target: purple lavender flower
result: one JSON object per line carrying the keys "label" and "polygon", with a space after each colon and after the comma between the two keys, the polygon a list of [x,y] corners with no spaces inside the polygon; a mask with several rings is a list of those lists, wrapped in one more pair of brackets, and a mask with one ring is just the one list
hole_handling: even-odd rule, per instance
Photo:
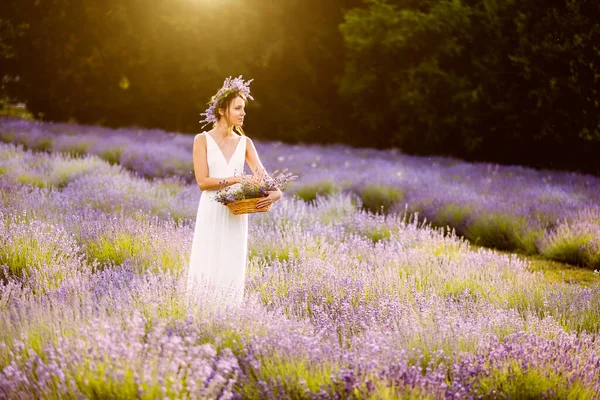
{"label": "purple lavender flower", "polygon": [[[58,153],[36,152],[6,143],[0,149],[0,398],[168,397],[173,398],[338,398],[423,397],[440,398],[522,397],[539,398],[596,397],[600,390],[600,288],[597,275],[586,285],[549,281],[541,272],[534,273],[521,257],[475,248],[449,228],[434,228],[409,211],[415,204],[427,215],[477,228],[475,221],[518,217],[522,226],[507,223],[505,232],[521,233],[541,228],[554,233],[534,242],[544,251],[565,254],[579,249],[597,255],[598,186],[592,177],[462,163],[445,159],[417,159],[390,152],[339,147],[295,146],[256,142],[270,169],[285,164],[302,176],[288,191],[330,180],[339,191],[307,202],[286,195],[271,212],[250,217],[245,301],[239,310],[221,306],[208,290],[198,297],[187,296],[185,275],[199,189],[176,178],[148,178],[90,156],[75,158]],[[362,210],[360,196],[369,183],[402,189],[409,208],[375,214]],[[70,124],[14,124],[15,131],[40,130],[49,135],[53,130],[82,129],[81,137],[98,134],[98,128],[77,128]],[[184,152],[190,142],[162,132],[143,131],[160,142],[168,138]],[[103,144],[99,139],[85,151],[100,151]],[[121,139],[138,135],[135,130],[124,130]],[[135,162],[132,168],[156,168]],[[152,154],[145,146],[139,154]]]}
{"label": "purple lavender flower", "polygon": [[275,171],[272,176],[267,173],[250,175],[240,175],[240,183],[220,189],[215,198],[219,202],[225,205],[238,200],[258,198],[267,196],[269,191],[273,191],[278,189],[282,189],[286,184],[295,180],[297,176],[286,170],[281,172]]}
{"label": "purple lavender flower", "polygon": [[248,99],[253,100],[253,98],[250,94],[250,90],[249,86],[253,79],[244,82],[241,75],[238,77],[233,79],[230,77],[226,78],[221,89],[212,97],[210,102],[208,103],[209,107],[202,113],[200,115],[206,117],[198,122],[203,123],[202,128],[203,128],[210,123],[214,124],[217,122],[218,108],[223,99],[233,92],[239,93]]}

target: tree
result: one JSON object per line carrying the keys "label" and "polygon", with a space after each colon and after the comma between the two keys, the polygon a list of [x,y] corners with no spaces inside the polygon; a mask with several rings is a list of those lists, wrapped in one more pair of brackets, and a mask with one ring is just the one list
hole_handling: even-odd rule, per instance
{"label": "tree", "polygon": [[337,27],[342,19],[342,6],[356,4],[358,0],[342,0],[327,2],[317,0],[273,2],[269,0],[213,2],[202,2],[163,0],[109,0],[100,2],[79,0],[8,0],[6,12],[11,21],[28,23],[30,28],[24,37],[15,42],[16,59],[12,70],[22,78],[10,91],[36,112],[45,113],[45,119],[98,123],[113,126],[134,125],[192,132],[199,130],[199,113],[204,110],[211,94],[215,93],[226,76],[243,74],[245,78],[255,78],[252,89],[257,101],[251,104],[247,130],[258,137],[296,141],[330,141],[344,132],[338,125],[346,119],[339,111],[341,104],[333,78],[343,70],[343,41]]}
{"label": "tree", "polygon": [[0,97],[3,101],[7,94],[6,86],[16,80],[18,80],[18,76],[12,76],[10,73],[10,64],[13,63],[16,56],[13,43],[15,39],[23,35],[28,27],[26,24],[14,25],[10,20],[0,18],[0,89]]}
{"label": "tree", "polygon": [[[430,0],[426,2],[371,0],[364,7],[348,11],[341,27],[347,51],[346,68],[340,83],[340,92],[354,108],[356,118],[380,146],[395,144],[410,152],[425,154],[437,153],[505,162],[516,162],[559,167],[578,165],[581,153],[592,144],[597,147],[600,132],[598,107],[600,95],[597,89],[600,54],[596,43],[600,43],[600,4],[596,2],[522,0],[474,0]],[[586,168],[593,168],[591,154]]]}

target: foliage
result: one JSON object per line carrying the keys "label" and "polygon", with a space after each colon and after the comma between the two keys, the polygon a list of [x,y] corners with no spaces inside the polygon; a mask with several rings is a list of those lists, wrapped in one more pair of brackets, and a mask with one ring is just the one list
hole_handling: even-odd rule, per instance
{"label": "foliage", "polygon": [[337,193],[339,190],[334,183],[329,180],[325,180],[320,182],[312,184],[301,184],[294,188],[294,194],[300,198],[305,201],[311,201],[315,200],[319,196],[328,196]]}
{"label": "foliage", "polygon": [[492,370],[490,376],[480,379],[475,386],[478,392],[485,397],[496,398],[528,399],[543,398],[563,398],[594,399],[594,394],[578,381],[572,382],[567,376],[563,376],[553,370],[550,366],[539,368],[524,368],[516,362],[510,362],[501,369],[496,369]]}
{"label": "foliage", "polygon": [[503,250],[521,251],[530,254],[536,254],[535,239],[543,236],[544,232],[536,230],[527,226],[527,219],[523,217],[518,217],[514,215],[504,215],[492,213],[480,215],[466,227],[465,235],[469,240],[476,244]]}
{"label": "foliage", "polygon": [[391,211],[394,206],[400,205],[403,198],[404,198],[404,194],[400,188],[392,187],[379,184],[368,184],[360,191],[359,196],[364,208],[374,213],[386,213]]}
{"label": "foliage", "polygon": [[591,269],[595,269],[600,267],[600,217],[599,213],[588,210],[583,210],[579,217],[570,222],[563,222],[552,232],[544,237],[542,241],[540,253],[548,258],[576,265],[586,266]]}
{"label": "foliage", "polygon": [[26,26],[21,37],[0,33],[0,50],[5,43],[15,56],[9,65],[3,63],[0,75],[10,80],[7,89],[11,96],[25,103],[36,116],[55,121],[74,121],[112,126],[160,127],[175,131],[198,132],[199,114],[226,76],[243,76],[256,79],[252,89],[257,99],[248,122],[248,130],[262,133],[264,137],[278,137],[293,141],[322,139],[324,131],[331,137],[343,115],[335,112],[340,106],[333,77],[341,71],[343,55],[342,40],[337,27],[342,17],[341,7],[358,4],[359,0],[284,2],[260,0],[251,3],[235,0],[222,2],[153,0],[143,3],[133,0],[111,0],[99,2],[59,0],[52,2],[29,0],[8,0],[3,3],[2,20],[14,26]]}
{"label": "foliage", "polygon": [[347,51],[345,72],[340,82],[340,93],[348,100],[361,127],[370,134],[363,136],[381,146],[394,144],[409,152],[448,154],[504,162],[561,167],[568,166],[598,171],[594,155],[600,148],[600,89],[598,91],[600,55],[596,44],[600,41],[600,21],[593,16],[600,15],[600,3],[568,0],[539,1],[490,0],[462,1],[432,0],[426,2],[371,0],[366,7],[348,11],[341,27]]}
{"label": "foliage", "polygon": [[26,118],[30,118],[29,114],[23,111],[22,103],[17,107],[11,106],[7,92],[7,84],[18,78],[7,75],[7,66],[15,60],[17,51],[14,47],[14,41],[18,38],[24,35],[28,27],[28,23],[17,23],[6,18],[5,8],[3,5],[3,14],[0,18],[0,115],[21,115]]}

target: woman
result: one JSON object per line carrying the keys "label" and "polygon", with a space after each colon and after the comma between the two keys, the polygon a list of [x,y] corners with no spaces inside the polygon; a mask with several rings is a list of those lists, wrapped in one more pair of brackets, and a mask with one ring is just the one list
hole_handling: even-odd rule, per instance
{"label": "woman", "polygon": [[[254,174],[266,174],[253,143],[244,133],[242,129],[247,99],[251,99],[249,85],[252,80],[245,82],[240,77],[233,79],[227,77],[222,88],[212,97],[207,110],[203,113],[205,125],[212,122],[213,128],[209,131],[196,135],[193,147],[193,162],[196,181],[202,192],[198,209],[188,272],[188,287],[201,295],[217,296],[228,304],[240,304],[243,298],[247,252],[247,214],[233,215],[228,208],[215,200],[216,192],[225,186],[238,185],[246,160]],[[281,191],[268,191],[268,196],[258,201],[257,207],[261,208],[273,203],[281,198]]]}

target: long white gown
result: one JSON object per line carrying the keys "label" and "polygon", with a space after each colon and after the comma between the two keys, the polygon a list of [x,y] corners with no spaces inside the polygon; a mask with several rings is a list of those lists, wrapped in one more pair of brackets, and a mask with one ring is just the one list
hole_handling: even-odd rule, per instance
{"label": "long white gown", "polygon": [[[243,299],[247,254],[248,222],[247,214],[233,215],[228,208],[215,200],[218,190],[206,190],[202,192],[198,208],[193,239],[187,279],[188,287],[193,296],[203,296],[209,300],[218,300],[225,305],[240,305]],[[241,136],[233,154],[228,162],[215,141],[209,134],[205,133],[207,144],[207,159],[209,178],[225,178],[242,174],[244,168],[246,148],[246,137]],[[231,185],[234,191],[237,185]]]}

